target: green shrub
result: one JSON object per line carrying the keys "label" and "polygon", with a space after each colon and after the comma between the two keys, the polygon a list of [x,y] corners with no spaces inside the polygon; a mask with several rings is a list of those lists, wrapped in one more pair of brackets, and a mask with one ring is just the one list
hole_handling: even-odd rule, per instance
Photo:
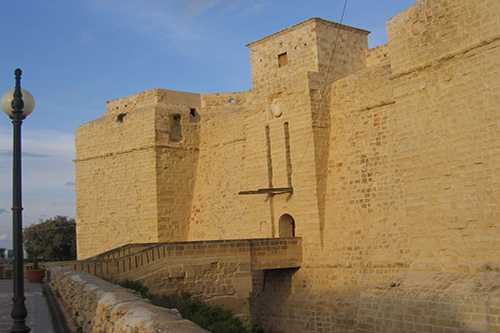
{"label": "green shrub", "polygon": [[219,306],[211,306],[205,305],[196,312],[191,315],[190,320],[196,323],[200,326],[212,332],[228,333],[235,332],[249,332],[243,325],[241,321],[236,317],[235,317],[230,309],[225,309]]}
{"label": "green shrub", "polygon": [[145,297],[146,299],[149,288],[143,284],[140,280],[135,281],[127,278],[124,279],[117,282],[119,286],[139,292],[144,299]]}
{"label": "green shrub", "polygon": [[148,299],[155,305],[171,309],[176,308],[179,312],[183,318],[189,319],[191,314],[198,312],[205,304],[197,300],[193,300],[185,297],[171,296],[148,295]]}
{"label": "green shrub", "polygon": [[244,326],[240,319],[233,314],[231,309],[226,309],[219,306],[211,306],[194,299],[190,299],[189,295],[177,296],[161,296],[148,293],[148,287],[144,286],[141,281],[134,281],[129,279],[125,279],[118,282],[120,286],[137,291],[145,298],[149,299],[153,305],[171,309],[174,308],[178,310],[182,317],[195,323],[201,327],[211,332],[220,333],[250,333],[251,331]]}
{"label": "green shrub", "polygon": [[246,329],[240,319],[235,316],[231,309],[226,309],[219,306],[212,306],[201,302],[197,300],[190,299],[185,297],[169,296],[148,295],[148,297],[154,305],[155,305],[167,308],[175,308],[178,310],[182,317],[195,323],[201,327],[211,332],[224,333],[251,333],[247,328]]}

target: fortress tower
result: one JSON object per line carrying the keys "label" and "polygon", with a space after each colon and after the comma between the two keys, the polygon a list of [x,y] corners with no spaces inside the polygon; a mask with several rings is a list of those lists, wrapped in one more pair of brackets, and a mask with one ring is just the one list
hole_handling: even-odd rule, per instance
{"label": "fortress tower", "polygon": [[108,102],[106,115],[79,127],[76,134],[77,157],[76,162],[77,193],[78,245],[79,257],[84,258],[124,244],[182,240],[187,239],[190,204],[192,198],[199,142],[200,96],[196,94],[155,89],[117,100]]}
{"label": "fortress tower", "polygon": [[244,92],[206,95],[156,89],[108,102],[106,115],[79,127],[76,135],[77,149],[76,169],[77,177],[78,256],[82,259],[125,244],[189,240],[259,238],[297,235],[305,238],[313,246],[319,246],[323,241],[326,175],[329,125],[327,88],[332,81],[366,67],[367,32],[317,18],[313,18],[250,44],[253,84],[253,89]]}
{"label": "fortress tower", "polygon": [[[313,18],[249,44],[253,89],[231,93],[201,94],[155,89],[109,102],[105,115],[78,128],[76,135],[77,239],[79,260],[131,243],[255,239],[281,244],[272,238],[300,237],[300,265],[253,269],[252,256],[229,267],[221,267],[206,253],[206,265],[162,267],[168,276],[148,282],[158,290],[179,287],[187,280],[200,285],[219,270],[235,274],[230,287],[221,282],[222,297],[231,298],[224,290],[234,289],[237,299],[250,306],[252,320],[269,331],[297,332],[408,331],[500,331],[500,272],[500,111],[500,2],[496,0],[420,0],[387,22],[388,44],[367,50],[367,31]],[[221,299],[213,287],[193,291]],[[136,267],[135,277],[147,279],[148,275]]]}

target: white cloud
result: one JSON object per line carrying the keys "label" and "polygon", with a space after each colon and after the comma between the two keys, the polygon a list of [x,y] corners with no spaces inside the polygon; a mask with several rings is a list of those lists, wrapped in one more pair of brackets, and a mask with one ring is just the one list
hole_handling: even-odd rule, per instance
{"label": "white cloud", "polygon": [[[264,6],[260,4],[254,4],[249,0],[174,0],[168,1],[148,0],[139,2],[128,0],[88,0],[87,5],[92,13],[106,13],[106,22],[122,27],[127,27],[144,38],[160,42],[155,47],[155,51],[172,52],[179,53],[185,56],[192,56],[212,50],[216,43],[220,46],[220,42],[216,39],[221,35],[217,31],[217,25],[213,22],[233,19],[238,13],[245,14],[251,11],[256,11]],[[233,15],[230,19],[228,15]]]}
{"label": "white cloud", "polygon": [[85,43],[89,43],[95,41],[95,31],[93,30],[88,30],[80,33],[80,40]]}
{"label": "white cloud", "polygon": [[[188,1],[183,1],[186,5],[183,11],[182,17],[187,17],[189,18],[198,17],[202,15],[207,15],[210,10],[214,10],[217,14],[222,15],[230,13],[235,13],[237,14],[239,10],[243,13],[255,12],[259,10],[265,6],[261,3],[253,4],[253,1],[245,0],[192,0]],[[245,5],[250,2],[249,6]]]}
{"label": "white cloud", "polygon": [[[22,135],[22,145],[23,155],[27,155],[33,157],[49,157],[47,156],[57,157],[56,156],[73,158],[75,149],[74,146],[74,138],[73,134],[51,130],[47,130],[23,130]],[[0,154],[10,156],[12,152],[12,128],[0,127]]]}
{"label": "white cloud", "polygon": [[175,2],[164,2],[160,3],[152,1],[141,1],[141,2],[126,0],[110,0],[106,1],[98,0],[92,0],[88,2],[90,10],[106,13],[110,23],[126,26],[130,27],[140,34],[147,34],[150,38],[171,39],[191,38],[195,36],[191,31],[190,26],[181,24],[180,13],[183,10],[175,7]]}
{"label": "white cloud", "polygon": [[[23,190],[52,191],[65,187],[67,182],[74,182],[74,166],[72,161],[75,157],[74,137],[73,134],[66,133],[48,130],[28,130],[23,132],[22,162],[23,178]],[[11,143],[12,139],[9,135],[3,134],[8,131],[3,131],[0,135],[0,154],[6,157],[0,163],[0,183],[4,183],[10,182],[11,176],[11,158],[9,158],[12,153]],[[4,192],[6,190],[1,188],[0,192]],[[0,208],[6,204],[0,204]]]}
{"label": "white cloud", "polygon": [[190,1],[186,1],[187,5],[184,9],[183,12],[181,16],[189,18],[194,17],[201,15],[208,10],[212,8],[222,1],[220,0],[192,0]]}
{"label": "white cloud", "polygon": [[[23,194],[23,215],[24,227],[37,222],[41,218],[51,217],[57,215],[75,217],[75,203],[74,186],[67,186],[75,181],[74,166],[72,161],[75,157],[74,138],[73,134],[49,130],[25,130],[23,134],[23,158],[22,162],[23,172],[22,176]],[[11,191],[12,177],[12,143],[11,130],[0,126],[0,206],[0,218],[1,246],[6,247],[12,246],[10,232],[4,233],[11,228],[11,213],[4,207],[11,207],[12,203]]]}
{"label": "white cloud", "polygon": [[52,130],[42,130],[27,130],[23,132],[24,137],[23,140],[23,152],[34,153],[56,157],[63,157],[73,159],[75,155],[74,140],[74,134]]}
{"label": "white cloud", "polygon": [[244,11],[245,14],[257,12],[264,8],[265,6],[265,5],[261,3],[258,3],[254,5],[246,8]]}

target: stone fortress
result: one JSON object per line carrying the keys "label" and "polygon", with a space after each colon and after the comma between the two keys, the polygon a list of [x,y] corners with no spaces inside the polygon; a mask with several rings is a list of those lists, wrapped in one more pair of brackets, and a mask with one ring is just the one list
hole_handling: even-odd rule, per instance
{"label": "stone fortress", "polygon": [[[388,43],[369,50],[367,46],[368,31],[316,18],[312,18],[249,44],[253,87],[245,92],[202,94],[156,89],[108,102],[105,115],[79,127],[76,133],[76,179],[78,256],[80,260],[96,258],[103,252],[133,244],[153,244],[173,242],[179,247],[211,241],[266,239],[300,239],[301,264],[252,271],[248,288],[235,292],[245,304],[240,312],[251,314],[252,323],[270,332],[394,331],[500,332],[500,0],[420,0],[387,22]],[[188,277],[188,259],[163,277],[144,266],[131,275],[162,291],[170,282],[180,286]],[[222,266],[210,256],[212,270]],[[229,290],[219,292],[228,300]]]}

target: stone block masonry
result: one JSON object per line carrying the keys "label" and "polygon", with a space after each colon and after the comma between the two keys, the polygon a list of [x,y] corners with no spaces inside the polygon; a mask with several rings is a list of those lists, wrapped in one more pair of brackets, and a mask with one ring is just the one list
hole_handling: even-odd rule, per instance
{"label": "stone block masonry", "polygon": [[182,319],[176,311],[155,306],[130,291],[112,284],[87,273],[75,271],[69,268],[57,267],[50,267],[49,272],[49,283],[56,294],[60,295],[61,301],[73,311],[74,319],[84,332],[130,332],[153,333],[167,332],[186,333],[199,333],[207,331],[187,320]]}
{"label": "stone block masonry", "polygon": [[[156,89],[120,100],[110,102],[105,116],[95,121],[79,127],[76,134],[77,157],[75,161],[79,186],[76,194],[77,200],[77,214],[79,221],[77,225],[78,245],[78,257],[85,258],[128,243],[185,240],[188,236],[188,225],[183,222],[189,218],[197,161],[199,138],[197,134],[200,95]],[[178,170],[183,170],[183,177],[176,177]],[[115,237],[107,238],[111,233]],[[103,216],[102,211],[108,211]]]}
{"label": "stone block masonry", "polygon": [[496,272],[478,274],[447,272],[414,272],[410,271],[370,290],[366,291],[361,294],[357,318],[356,332],[389,332],[393,331],[406,332],[500,332],[500,274]]}
{"label": "stone block masonry", "polygon": [[[227,240],[166,243],[151,245],[141,244],[121,247],[97,257],[75,262],[64,262],[58,263],[66,267],[85,272],[101,277],[114,280],[128,279],[139,280],[149,287],[150,292],[163,295],[189,295],[205,302],[216,304],[223,304],[229,307],[244,319],[250,320],[249,316],[250,312],[248,299],[252,291],[252,282],[253,276],[268,270],[296,269],[302,265],[302,243],[300,238],[280,238],[276,239]],[[130,253],[133,248],[138,251]]]}

